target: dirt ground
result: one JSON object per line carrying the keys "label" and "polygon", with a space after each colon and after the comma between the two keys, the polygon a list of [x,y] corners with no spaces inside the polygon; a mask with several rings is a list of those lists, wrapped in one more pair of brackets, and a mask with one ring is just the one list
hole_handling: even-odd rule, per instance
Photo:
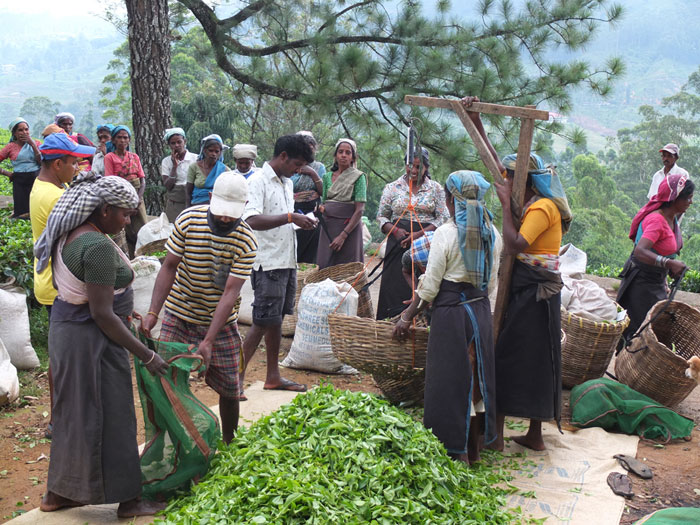
{"label": "dirt ground", "polygon": [[[50,442],[44,438],[44,431],[48,422],[49,401],[46,375],[40,377],[41,395],[24,401],[28,404],[22,408],[11,407],[0,410],[0,517],[4,523],[20,512],[36,508],[45,489],[48,466],[47,456],[50,452]],[[700,402],[700,389],[696,389],[688,400],[678,409],[682,414],[695,419],[696,426],[690,441],[678,441],[661,446],[640,441],[637,457],[648,464],[654,472],[654,478],[646,481],[630,474],[635,495],[627,504],[621,524],[631,524],[652,511],[673,506],[685,506],[700,507],[700,439]],[[284,376],[312,387],[325,380],[338,387],[355,391],[380,392],[370,375],[337,376],[283,368]],[[262,345],[250,365],[246,377],[246,385],[265,378],[265,353]],[[218,404],[218,396],[200,380],[193,378],[192,391],[209,406]],[[134,385],[139,433],[139,441],[143,442],[143,427],[138,394]],[[565,426],[570,418],[568,403],[568,391],[565,391],[563,416]],[[283,355],[291,344],[291,338],[283,338]],[[244,334],[247,328],[241,325],[241,330]]]}

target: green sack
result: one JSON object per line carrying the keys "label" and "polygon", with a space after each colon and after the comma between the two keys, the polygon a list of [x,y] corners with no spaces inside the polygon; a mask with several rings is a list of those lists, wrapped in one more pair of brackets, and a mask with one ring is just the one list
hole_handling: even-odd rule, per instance
{"label": "green sack", "polygon": [[683,525],[681,524],[694,525],[700,523],[700,508],[669,508],[656,511],[635,522],[635,525]]}
{"label": "green sack", "polygon": [[683,417],[666,407],[625,385],[605,378],[588,381],[573,388],[571,392],[572,424],[579,427],[600,427],[611,430],[618,430],[627,434],[636,434],[643,438],[667,442],[672,439],[688,437],[691,433],[694,425],[693,420]]}
{"label": "green sack", "polygon": [[153,376],[139,359],[134,359],[136,376],[144,417],[146,442],[141,457],[141,465],[143,497],[149,499],[166,499],[179,489],[187,489],[192,481],[196,481],[205,474],[214,455],[221,436],[218,417],[191,393],[188,382],[193,366],[201,367],[201,356],[193,356],[193,347],[182,343],[168,343],[151,340],[139,334],[141,340],[171,365],[167,374],[159,377]]}

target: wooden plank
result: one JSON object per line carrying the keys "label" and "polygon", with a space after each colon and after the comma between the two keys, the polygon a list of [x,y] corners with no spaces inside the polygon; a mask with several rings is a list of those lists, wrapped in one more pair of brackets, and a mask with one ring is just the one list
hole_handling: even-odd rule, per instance
{"label": "wooden plank", "polygon": [[475,125],[469,117],[465,108],[461,105],[459,101],[451,100],[450,109],[453,109],[459,118],[473,142],[480,156],[482,161],[493,177],[495,181],[502,184],[504,180],[492,155],[488,147],[478,131]]}
{"label": "wooden plank", "polygon": [[[526,119],[545,120],[549,120],[549,112],[545,110],[539,110],[531,106],[524,107],[510,106],[480,102],[474,102],[471,107],[471,110],[481,113],[492,114],[512,117]],[[404,103],[411,105],[436,108],[453,109],[452,103],[459,100],[442,98],[405,95]]]}
{"label": "wooden plank", "polygon": [[[522,119],[520,133],[513,187],[512,198],[517,205],[518,211],[523,209],[527,178],[527,170],[534,131],[534,119]],[[494,341],[496,341],[502,328],[506,308],[508,303],[513,266],[515,262],[515,255],[504,255],[499,270],[498,282],[499,284],[493,318],[494,328]],[[519,229],[521,212],[518,212],[518,219],[515,223],[516,230]]]}

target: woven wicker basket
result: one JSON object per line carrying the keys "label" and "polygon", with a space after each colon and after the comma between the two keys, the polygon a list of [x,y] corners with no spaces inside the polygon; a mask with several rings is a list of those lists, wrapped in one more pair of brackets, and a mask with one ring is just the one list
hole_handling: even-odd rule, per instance
{"label": "woven wicker basket", "polygon": [[602,377],[607,369],[622,333],[629,323],[629,317],[625,316],[625,320],[615,323],[595,322],[568,312],[562,308],[561,313],[561,326],[567,337],[567,344],[562,347],[562,382],[564,386],[570,388],[591,379],[596,379]]}
{"label": "woven wicker basket", "polygon": [[[363,263],[357,262],[352,262],[333,266],[314,271],[307,275],[304,284],[317,283],[329,278],[336,282],[345,282],[352,285],[359,295],[358,300],[358,310],[357,314],[359,317],[370,318],[374,318],[371,298],[368,290],[361,290],[368,282]],[[359,278],[357,274],[361,274]]]}
{"label": "woven wicker basket", "polygon": [[[694,380],[686,377],[684,372],[688,367],[687,360],[693,356],[700,356],[700,311],[683,303],[672,301],[653,323],[645,328],[640,337],[635,338],[629,348],[624,350],[617,356],[615,364],[615,373],[619,381],[669,407],[674,407],[686,398],[698,383]],[[655,304],[647,314],[645,323],[664,307],[666,300]]]}
{"label": "woven wicker basket", "polygon": [[148,255],[165,250],[165,246],[167,241],[167,237],[166,239],[161,239],[154,241],[148,243],[138,248],[135,252],[136,256]]}
{"label": "woven wicker basket", "polygon": [[379,376],[373,375],[373,379],[384,395],[391,403],[398,404],[405,403],[418,404],[423,405],[425,385],[425,375],[424,371],[417,371],[415,375],[406,379],[394,379],[383,376]]}
{"label": "woven wicker basket", "polygon": [[414,378],[419,369],[425,369],[428,338],[428,328],[416,327],[415,336],[403,341],[392,339],[393,322],[336,314],[328,314],[332,350],[335,356],[342,362],[378,377],[402,380]]}
{"label": "woven wicker basket", "polygon": [[312,267],[301,270],[297,269],[297,282],[294,305],[294,313],[290,315],[285,315],[283,319],[282,328],[282,335],[293,335],[295,331],[297,320],[297,309],[301,293],[304,286],[306,277],[317,270],[317,265],[311,265]]}

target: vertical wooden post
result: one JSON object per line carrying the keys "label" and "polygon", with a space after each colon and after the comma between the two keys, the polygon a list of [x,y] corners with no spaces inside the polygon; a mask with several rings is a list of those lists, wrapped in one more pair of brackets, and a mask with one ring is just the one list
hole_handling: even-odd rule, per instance
{"label": "vertical wooden post", "polygon": [[[529,118],[522,118],[513,187],[512,199],[517,206],[517,220],[515,225],[518,230],[520,223],[520,215],[524,205],[524,199],[526,187],[528,167],[531,145],[534,132],[534,120]],[[502,259],[499,269],[499,284],[493,318],[494,342],[496,341],[501,330],[509,298],[510,286],[515,256],[506,254]]]}

